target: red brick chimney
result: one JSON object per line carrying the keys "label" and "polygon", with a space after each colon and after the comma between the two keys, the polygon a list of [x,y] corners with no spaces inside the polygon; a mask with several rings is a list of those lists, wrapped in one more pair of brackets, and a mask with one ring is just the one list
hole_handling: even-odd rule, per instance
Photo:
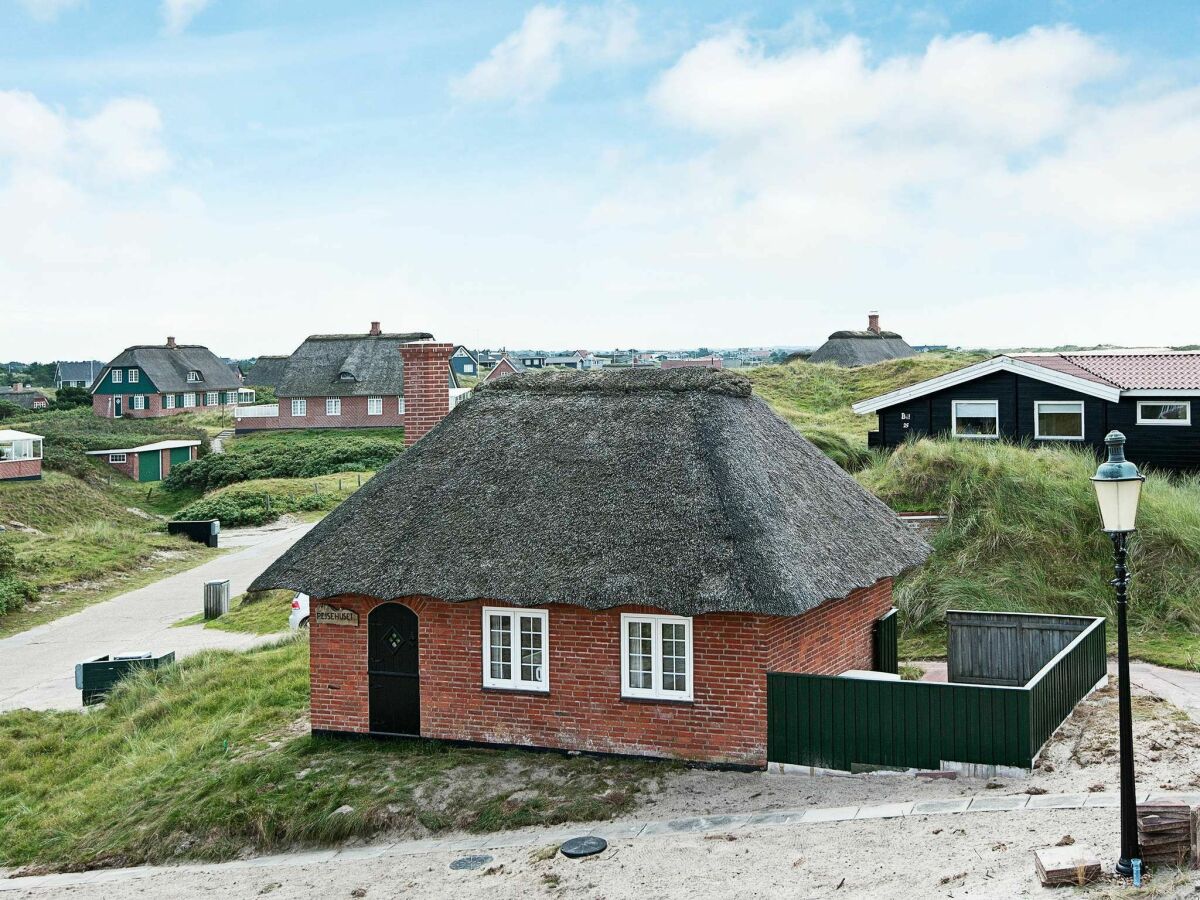
{"label": "red brick chimney", "polygon": [[369,333],[369,335],[373,336],[377,336],[381,335],[380,321],[372,321]]}
{"label": "red brick chimney", "polygon": [[870,311],[868,317],[869,321],[868,330],[878,335],[881,331],[879,320],[879,313],[876,311]]}
{"label": "red brick chimney", "polygon": [[454,348],[454,344],[421,341],[401,345],[400,350],[403,361],[404,443],[406,447],[411,446],[437,424],[449,411],[449,360]]}
{"label": "red brick chimney", "polygon": [[169,349],[176,349],[176,341],[174,336],[168,336],[166,342],[166,347]]}

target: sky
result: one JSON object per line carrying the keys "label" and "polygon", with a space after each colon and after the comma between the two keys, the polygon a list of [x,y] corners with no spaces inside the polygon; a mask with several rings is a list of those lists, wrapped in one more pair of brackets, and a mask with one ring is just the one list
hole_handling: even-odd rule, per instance
{"label": "sky", "polygon": [[127,345],[176,338],[237,358],[292,351],[309,333],[365,332],[372,320],[474,347],[573,348],[816,345],[835,329],[864,327],[871,308],[914,345],[1200,344],[1200,6],[1181,2],[772,2],[422,3],[298,0],[0,0],[0,360],[109,359]]}

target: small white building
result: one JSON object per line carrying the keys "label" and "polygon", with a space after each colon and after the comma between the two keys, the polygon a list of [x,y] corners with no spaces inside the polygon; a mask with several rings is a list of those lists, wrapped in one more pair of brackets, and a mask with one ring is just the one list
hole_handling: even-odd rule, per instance
{"label": "small white building", "polygon": [[0,481],[31,480],[39,480],[42,476],[43,436],[9,429],[0,429]]}

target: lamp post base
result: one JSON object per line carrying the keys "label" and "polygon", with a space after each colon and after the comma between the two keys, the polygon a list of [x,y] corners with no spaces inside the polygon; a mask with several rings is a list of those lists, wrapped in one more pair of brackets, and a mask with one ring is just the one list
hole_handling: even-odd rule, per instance
{"label": "lamp post base", "polygon": [[1133,873],[1132,861],[1122,856],[1115,865],[1115,870],[1117,874],[1127,877],[1131,877]]}

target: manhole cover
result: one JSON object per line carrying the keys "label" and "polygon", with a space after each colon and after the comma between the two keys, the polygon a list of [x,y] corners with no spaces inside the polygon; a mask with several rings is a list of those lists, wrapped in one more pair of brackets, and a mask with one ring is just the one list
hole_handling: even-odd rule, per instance
{"label": "manhole cover", "polygon": [[472,855],[457,859],[450,863],[451,870],[472,870],[477,869],[492,861],[493,857],[489,855]]}
{"label": "manhole cover", "polygon": [[593,836],[586,836],[567,840],[560,846],[560,853],[569,858],[578,858],[593,855],[604,851],[607,847],[607,843],[604,839]]}

